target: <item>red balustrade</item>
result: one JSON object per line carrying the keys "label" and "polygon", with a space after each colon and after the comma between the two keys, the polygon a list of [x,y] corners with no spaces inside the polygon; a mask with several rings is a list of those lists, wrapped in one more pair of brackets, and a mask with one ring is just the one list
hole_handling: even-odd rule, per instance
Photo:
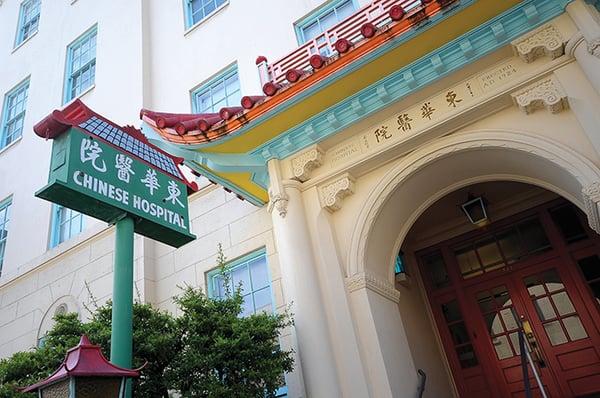
{"label": "red balustrade", "polygon": [[[347,44],[353,45],[363,39],[366,31],[368,37],[373,37],[372,26],[377,29],[394,22],[390,17],[390,7],[399,6],[406,12],[406,18],[414,14],[432,0],[376,0],[360,9],[354,14],[332,27],[313,39],[308,41],[286,56],[274,62],[269,64],[264,57],[257,59],[262,85],[270,82],[279,85],[287,84],[286,75],[287,71],[313,71],[310,60],[315,54],[320,54],[324,59],[337,53],[340,48],[346,49]],[[339,39],[346,39],[348,43],[344,42],[342,47],[339,42],[337,50],[335,45]],[[366,29],[360,29],[366,26]]]}

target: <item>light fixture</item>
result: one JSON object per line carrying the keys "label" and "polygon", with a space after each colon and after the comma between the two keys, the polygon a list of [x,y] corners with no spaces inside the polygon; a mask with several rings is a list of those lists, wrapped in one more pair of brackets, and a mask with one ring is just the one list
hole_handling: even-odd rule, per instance
{"label": "light fixture", "polygon": [[485,202],[484,198],[481,196],[475,197],[470,193],[466,202],[461,205],[463,211],[471,223],[478,226],[483,226],[488,224],[489,220],[486,209]]}

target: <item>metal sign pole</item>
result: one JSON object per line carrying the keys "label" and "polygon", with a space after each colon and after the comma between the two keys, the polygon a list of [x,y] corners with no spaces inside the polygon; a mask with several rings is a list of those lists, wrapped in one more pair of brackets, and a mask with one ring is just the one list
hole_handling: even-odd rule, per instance
{"label": "metal sign pole", "polygon": [[[133,272],[134,238],[134,221],[132,217],[127,216],[116,222],[113,292],[111,343],[110,359],[112,363],[124,368],[132,369],[133,309]],[[125,397],[131,397],[131,380],[127,380]]]}

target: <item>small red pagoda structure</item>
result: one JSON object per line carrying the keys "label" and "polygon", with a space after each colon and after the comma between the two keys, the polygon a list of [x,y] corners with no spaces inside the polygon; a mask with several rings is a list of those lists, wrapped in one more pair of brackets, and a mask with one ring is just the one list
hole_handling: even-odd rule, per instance
{"label": "small red pagoda structure", "polygon": [[38,392],[39,398],[91,398],[124,397],[126,379],[139,377],[139,370],[125,369],[111,364],[103,355],[99,346],[91,343],[87,337],[83,334],[78,345],[68,350],[65,359],[57,370],[46,379],[23,389],[22,392]]}

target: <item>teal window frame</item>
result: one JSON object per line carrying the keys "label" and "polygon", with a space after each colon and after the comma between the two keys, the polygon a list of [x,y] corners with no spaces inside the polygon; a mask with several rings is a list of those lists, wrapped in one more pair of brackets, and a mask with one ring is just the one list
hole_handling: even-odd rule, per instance
{"label": "teal window frame", "polygon": [[405,266],[404,255],[403,251],[400,251],[397,256],[396,258],[395,265],[395,275],[401,274],[406,272]]}
{"label": "teal window frame", "polygon": [[[185,23],[185,28],[188,29],[200,23],[208,18],[223,7],[229,3],[229,0],[183,0],[184,15]],[[198,10],[194,10],[194,2],[197,1],[201,3]],[[211,5],[214,7],[211,9],[207,10],[207,7]],[[196,15],[200,17],[196,21]]]}
{"label": "teal window frame", "polygon": [[5,94],[2,115],[2,122],[0,125],[0,149],[2,149],[19,139],[22,135],[27,104],[29,85],[30,87],[30,78],[28,77]]}
{"label": "teal window frame", "polygon": [[[97,25],[94,25],[67,46],[63,100],[64,104],[76,98],[91,87],[95,85],[96,57]],[[84,53],[89,54],[87,58],[82,58]],[[82,78],[87,73],[87,81]]]}
{"label": "teal window frame", "polygon": [[8,234],[8,229],[10,218],[10,211],[12,204],[12,196],[9,197],[1,201],[0,202],[0,274],[1,276],[4,259],[5,252],[7,244]]}
{"label": "teal window frame", "polygon": [[[192,90],[191,95],[192,111],[195,113],[217,113],[223,107],[240,106],[241,94],[241,88],[237,64],[233,64],[202,83],[196,88]],[[211,102],[209,107],[201,106],[199,99],[206,94]],[[215,101],[215,94],[221,85],[224,92],[224,97]],[[237,82],[236,89],[228,90],[229,84],[234,77]]]}
{"label": "teal window frame", "polygon": [[[59,244],[69,240],[78,235],[85,229],[85,218],[83,214],[57,204],[52,204],[52,214],[50,244],[51,248],[58,246]],[[68,223],[68,233],[63,237],[61,233],[61,228]],[[63,219],[63,211],[69,215],[67,219]],[[74,226],[76,227],[73,231],[73,223],[79,223]]]}
{"label": "teal window frame", "polygon": [[[271,312],[275,312],[275,307],[272,286],[272,282],[265,249],[261,248],[246,255],[227,263],[226,268],[230,276],[233,275],[233,272],[243,267],[248,269],[247,275],[251,285],[251,290],[243,293],[245,297],[250,296],[254,297],[254,293],[269,289],[271,304]],[[251,264],[258,259],[264,259],[264,263],[266,268],[265,275],[267,282],[266,286],[261,286],[254,290],[252,275],[250,268]],[[207,289],[209,298],[222,298],[225,296],[220,294],[219,279],[222,277],[220,269],[211,270],[207,275]],[[277,390],[276,397],[287,397],[288,388],[286,384]],[[238,287],[232,276],[230,279],[232,289]],[[253,300],[253,314],[256,313],[256,304]]]}
{"label": "teal window frame", "polygon": [[39,22],[41,15],[41,0],[26,0],[21,3],[20,8],[17,29],[14,46],[15,48],[37,33],[39,26]]}
{"label": "teal window frame", "polygon": [[[318,8],[294,24],[294,27],[297,39],[299,45],[302,45],[313,38],[306,38],[304,31],[308,26],[317,21],[320,24],[321,19],[332,11],[335,12],[337,18],[337,11],[343,4],[348,2],[352,4],[355,12],[360,8],[357,0],[333,0]],[[343,20],[338,18],[338,21],[333,25],[323,28],[321,26],[321,33]]]}

